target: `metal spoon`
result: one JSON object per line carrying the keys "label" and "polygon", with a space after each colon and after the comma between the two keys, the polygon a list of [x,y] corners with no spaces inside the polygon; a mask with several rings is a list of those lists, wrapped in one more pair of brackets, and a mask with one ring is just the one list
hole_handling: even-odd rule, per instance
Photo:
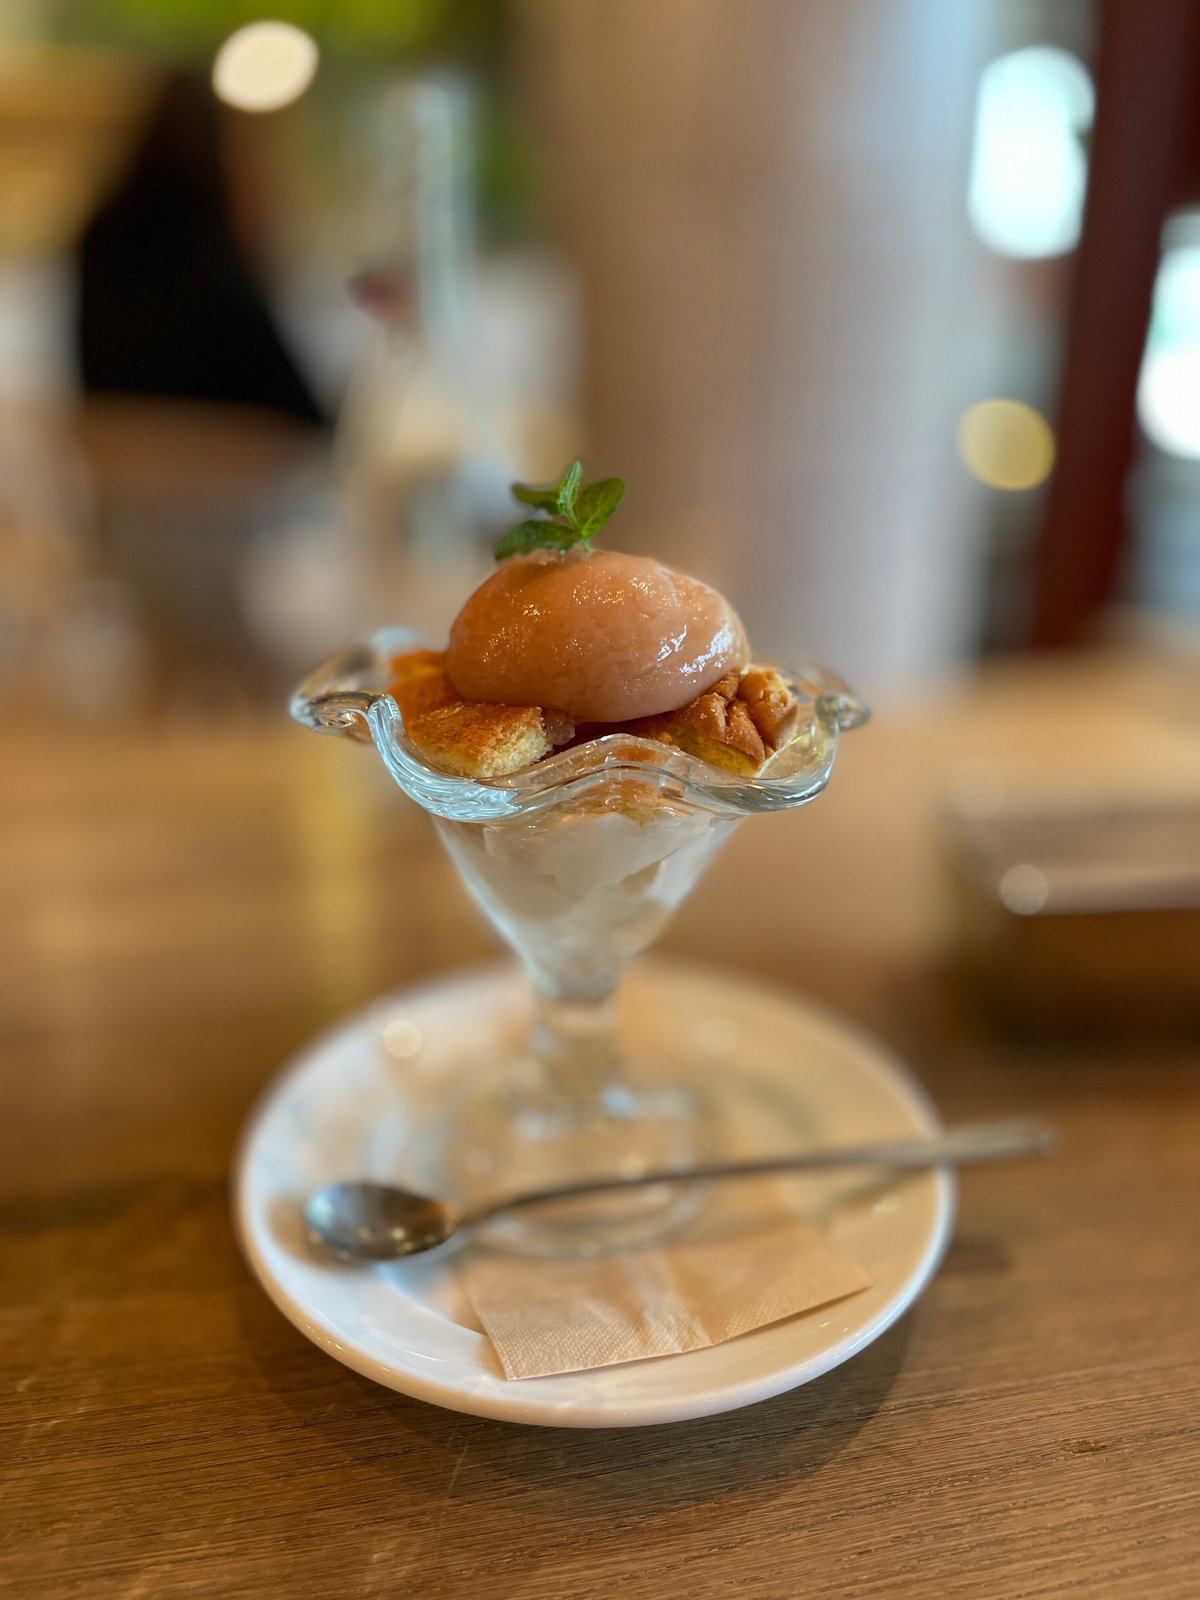
{"label": "metal spoon", "polygon": [[552,1189],[517,1193],[470,1209],[378,1183],[362,1181],[330,1184],[316,1191],[305,1204],[303,1216],[308,1237],[345,1261],[383,1261],[430,1251],[504,1213],[545,1202],[580,1198],[672,1182],[699,1181],[860,1166],[915,1170],[1049,1153],[1058,1142],[1054,1133],[1043,1125],[1026,1119],[968,1126],[926,1139],[911,1139],[777,1156],[752,1161],[711,1163],[688,1169],[664,1169],[627,1176],[592,1179]]}

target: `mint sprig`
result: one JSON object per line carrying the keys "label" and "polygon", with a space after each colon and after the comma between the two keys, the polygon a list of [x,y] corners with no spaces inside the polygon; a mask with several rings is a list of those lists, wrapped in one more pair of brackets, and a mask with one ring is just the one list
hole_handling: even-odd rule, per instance
{"label": "mint sprig", "polygon": [[579,545],[590,548],[590,539],[611,517],[625,492],[626,483],[617,477],[582,486],[583,464],[576,459],[557,484],[542,487],[513,483],[512,491],[517,501],[547,514],[525,520],[509,530],[498,542],[495,551],[496,561],[541,548],[564,551]]}

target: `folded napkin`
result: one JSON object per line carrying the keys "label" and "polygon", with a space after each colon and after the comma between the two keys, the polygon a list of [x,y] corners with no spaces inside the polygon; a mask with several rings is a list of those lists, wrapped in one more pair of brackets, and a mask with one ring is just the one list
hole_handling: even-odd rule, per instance
{"label": "folded napkin", "polygon": [[778,1206],[753,1216],[743,1205],[711,1209],[700,1226],[667,1245],[584,1260],[519,1257],[481,1249],[471,1252],[461,1264],[466,1289],[508,1379],[551,1375],[700,1349],[868,1288],[871,1279],[854,1258],[826,1242],[812,1225],[793,1217],[780,1218]]}

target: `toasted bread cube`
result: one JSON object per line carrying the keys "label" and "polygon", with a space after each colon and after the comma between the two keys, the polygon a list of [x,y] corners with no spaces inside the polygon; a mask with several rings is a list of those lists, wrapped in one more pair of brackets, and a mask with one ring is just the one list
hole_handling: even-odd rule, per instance
{"label": "toasted bread cube", "polygon": [[406,727],[412,742],[432,764],[458,775],[490,780],[525,769],[549,754],[552,748],[539,707],[514,707],[476,702],[457,701],[417,715]]}

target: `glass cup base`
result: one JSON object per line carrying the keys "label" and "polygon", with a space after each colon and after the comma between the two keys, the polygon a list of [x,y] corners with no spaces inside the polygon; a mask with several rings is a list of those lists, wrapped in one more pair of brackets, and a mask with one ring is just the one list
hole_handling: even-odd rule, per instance
{"label": "glass cup base", "polygon": [[[713,1159],[720,1153],[719,1121],[704,1091],[674,1083],[650,1066],[625,1067],[620,1078],[598,1085],[593,1095],[558,1096],[543,1065],[528,1055],[464,1075],[441,1112],[436,1129],[436,1173],[441,1192],[472,1206],[504,1195],[579,1182],[591,1177],[630,1176],[660,1168],[685,1168]],[[479,1236],[491,1245],[527,1254],[579,1257],[650,1245],[670,1235],[701,1211],[712,1185],[702,1182],[682,1182],[545,1204],[514,1212],[482,1227]]]}
{"label": "glass cup base", "polygon": [[[427,1166],[421,1175],[431,1191],[472,1205],[508,1194],[603,1177],[724,1160],[748,1159],[810,1147],[820,1137],[808,1106],[791,1098],[771,1075],[759,1076],[752,1061],[684,1059],[684,1049],[628,1059],[620,1079],[604,1084],[590,1102],[555,1100],[537,1060],[516,1053],[481,1068],[459,1068],[445,1097],[430,1109],[419,1140]],[[549,1203],[511,1213],[482,1228],[478,1236],[493,1247],[522,1254],[580,1258],[667,1241],[703,1212],[717,1185],[707,1181],[665,1183],[620,1194]]]}

